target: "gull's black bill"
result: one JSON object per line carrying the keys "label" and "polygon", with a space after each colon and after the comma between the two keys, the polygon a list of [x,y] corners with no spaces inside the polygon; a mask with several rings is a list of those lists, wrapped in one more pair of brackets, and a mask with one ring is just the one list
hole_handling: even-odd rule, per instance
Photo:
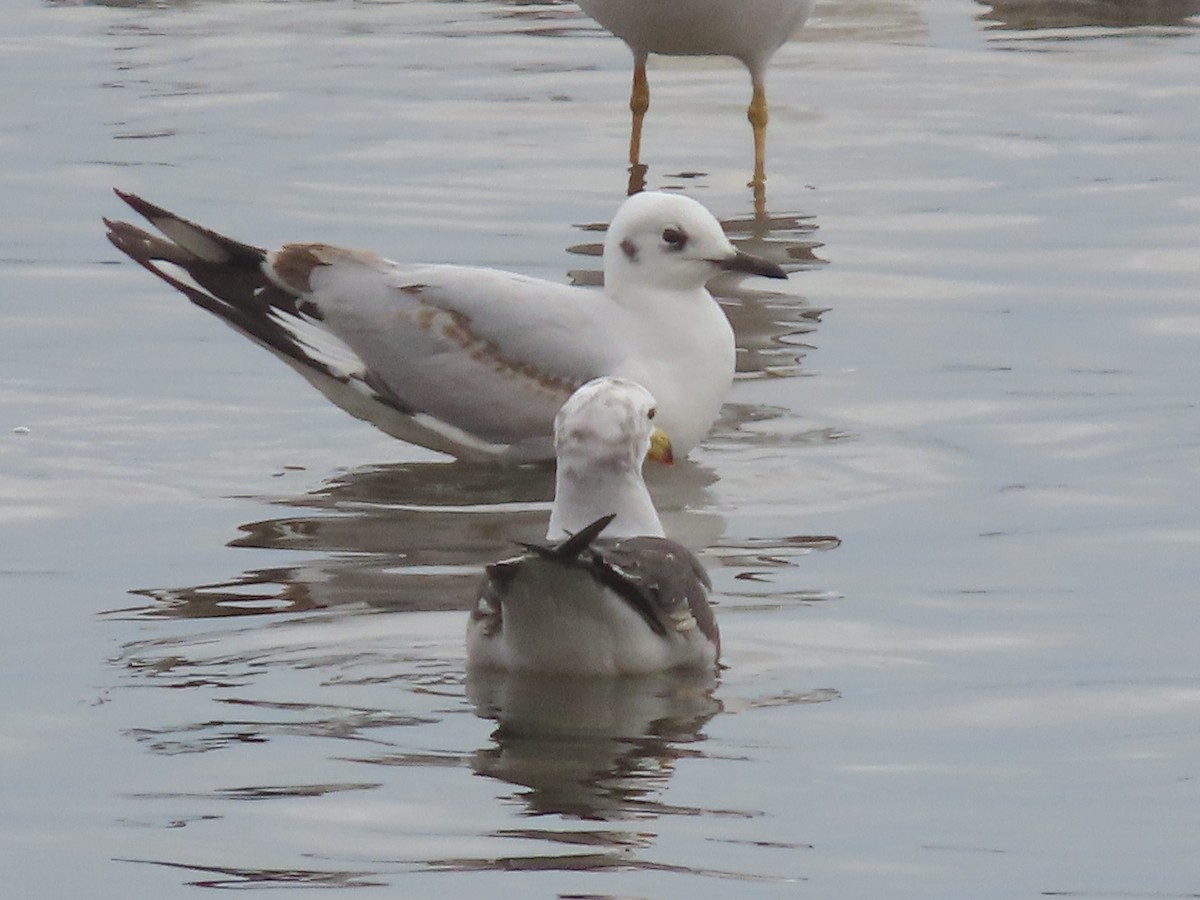
{"label": "gull's black bill", "polygon": [[788,279],[787,272],[775,263],[760,257],[739,251],[733,256],[725,259],[713,261],[723,270],[758,275],[770,278],[783,279]]}

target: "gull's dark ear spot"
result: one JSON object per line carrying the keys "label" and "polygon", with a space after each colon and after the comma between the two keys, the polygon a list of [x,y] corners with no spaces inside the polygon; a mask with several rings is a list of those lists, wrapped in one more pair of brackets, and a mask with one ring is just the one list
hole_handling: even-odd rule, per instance
{"label": "gull's dark ear spot", "polygon": [[637,262],[638,250],[636,243],[632,239],[626,238],[620,242],[620,247],[627,259],[631,262]]}

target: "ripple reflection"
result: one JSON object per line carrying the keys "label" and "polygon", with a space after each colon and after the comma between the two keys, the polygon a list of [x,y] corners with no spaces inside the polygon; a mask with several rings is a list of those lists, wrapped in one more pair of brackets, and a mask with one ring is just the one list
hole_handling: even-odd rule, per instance
{"label": "ripple reflection", "polygon": [[1200,2],[1196,0],[1141,0],[1135,3],[1128,0],[1090,0],[1086,3],[1075,0],[975,0],[988,9],[977,16],[991,28],[1018,31],[1096,27],[1120,29],[1151,26],[1168,27],[1186,26],[1190,32],[1200,24],[1190,20],[1200,14]]}
{"label": "ripple reflection", "polygon": [[665,814],[694,814],[702,811],[667,807],[659,798],[679,759],[700,753],[695,745],[702,741],[701,728],[722,709],[712,693],[717,681],[712,674],[667,674],[649,677],[612,679],[581,678],[551,679],[486,673],[469,676],[466,689],[477,715],[499,723],[492,734],[492,745],[479,751],[472,762],[476,772],[521,788],[514,796],[531,816],[552,813],[584,820],[610,820]]}

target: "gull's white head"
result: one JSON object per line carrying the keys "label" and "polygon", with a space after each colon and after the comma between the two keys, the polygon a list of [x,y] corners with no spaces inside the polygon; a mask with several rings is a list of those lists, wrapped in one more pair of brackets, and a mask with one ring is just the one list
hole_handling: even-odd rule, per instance
{"label": "gull's white head", "polygon": [[654,441],[656,406],[655,398],[644,387],[627,379],[605,377],[592,380],[574,392],[557,414],[555,421],[555,447],[559,464],[570,467],[585,466],[590,470],[613,471],[639,471]]}
{"label": "gull's white head", "polygon": [[604,247],[605,287],[618,292],[624,283],[634,283],[675,290],[696,290],[721,271],[735,271],[786,279],[786,273],[775,263],[738,251],[730,242],[717,219],[700,203],[683,195],[660,192],[642,192],[629,197],[619,209],[608,229]]}
{"label": "gull's white head", "polygon": [[574,392],[557,414],[555,422],[555,443],[557,462],[555,499],[551,514],[548,536],[554,540],[575,532],[603,516],[615,513],[616,517],[606,530],[605,537],[662,535],[662,527],[642,478],[641,467],[648,454],[659,461],[670,462],[670,446],[653,424],[657,406],[654,397],[639,384],[625,379],[605,377],[592,380]]}

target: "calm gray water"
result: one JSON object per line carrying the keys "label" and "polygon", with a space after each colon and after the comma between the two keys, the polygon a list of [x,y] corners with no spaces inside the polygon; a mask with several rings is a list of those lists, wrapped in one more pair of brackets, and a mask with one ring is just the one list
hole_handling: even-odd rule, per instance
{"label": "calm gray water", "polygon": [[743,351],[727,416],[690,462],[653,479],[670,531],[700,548],[717,586],[728,668],[714,684],[666,678],[626,682],[467,681],[463,672],[464,608],[482,564],[542,530],[551,489],[547,472],[472,469],[392,441],[330,407],[286,368],[122,259],[103,239],[99,217],[124,214],[110,187],[119,186],[260,245],[309,238],[370,247],[397,259],[492,264],[550,278],[595,282],[597,235],[626,190],[628,51],[565,2],[115,2],[107,6],[13,0],[0,31],[0,679],[0,864],[7,897],[195,897],[199,888],[359,888],[356,897],[1180,898],[1200,895],[1200,414],[1200,2],[828,1],[771,66],[767,217],[754,217],[745,71],[728,60],[663,61],[655,66],[643,151],[649,186],[685,190],[710,205],[736,237],[792,262],[784,293],[726,292]]}

